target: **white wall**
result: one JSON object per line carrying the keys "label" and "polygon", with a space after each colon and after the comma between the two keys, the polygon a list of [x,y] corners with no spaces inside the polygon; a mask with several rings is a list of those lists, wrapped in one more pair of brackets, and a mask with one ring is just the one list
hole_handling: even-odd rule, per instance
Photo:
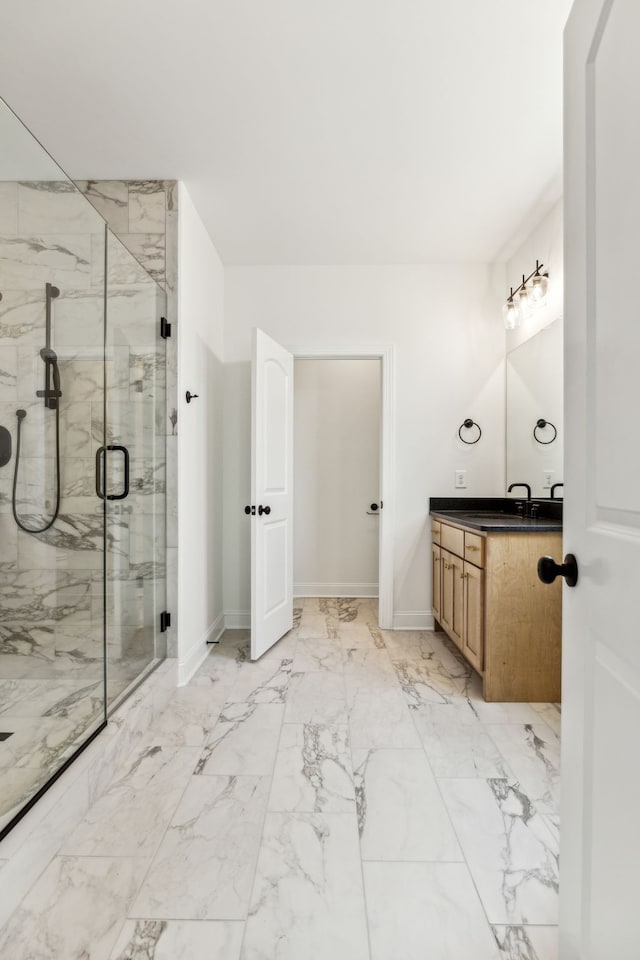
{"label": "white wall", "polygon": [[[454,495],[454,469],[467,469],[467,495],[488,496],[504,494],[504,330],[500,312],[504,279],[502,267],[494,274],[488,265],[430,265],[376,267],[230,267],[225,270],[225,469],[224,597],[229,624],[247,623],[250,604],[249,547],[250,527],[242,509],[249,500],[250,476],[250,357],[252,328],[257,325],[284,345],[394,343],[396,347],[395,425],[396,437],[396,538],[394,556],[394,625],[422,627],[431,624],[431,599],[428,506],[429,495]],[[458,426],[469,415],[482,425],[483,439],[476,446],[465,446],[457,439]]]}
{"label": "white wall", "polygon": [[294,596],[378,596],[378,516],[367,515],[370,503],[379,501],[381,370],[380,359],[297,359],[294,365]]}
{"label": "white wall", "polygon": [[[221,262],[184,186],[180,184],[179,207],[178,418],[178,516],[179,532],[178,579],[179,608],[178,635],[179,681],[184,684],[207,653],[206,640],[215,638],[222,628],[222,458],[224,413],[223,368],[224,274]],[[184,398],[187,390],[200,395],[188,405]]]}

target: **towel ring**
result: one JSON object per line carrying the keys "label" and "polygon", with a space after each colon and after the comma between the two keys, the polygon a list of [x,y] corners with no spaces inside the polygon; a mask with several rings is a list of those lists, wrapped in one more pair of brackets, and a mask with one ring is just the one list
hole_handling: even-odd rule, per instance
{"label": "towel ring", "polygon": [[[458,434],[461,441],[468,445],[472,445],[478,442],[482,435],[482,432],[480,426],[470,418],[466,418],[459,428]],[[462,428],[470,429],[476,427],[479,435],[473,440],[467,440],[462,437]]]}
{"label": "towel ring", "polygon": [[[553,423],[540,418],[534,427],[533,432],[534,439],[541,445],[549,445],[557,438],[557,430]],[[554,431],[553,436],[550,440],[546,441],[540,439],[537,435],[536,431],[547,427],[548,426]]]}

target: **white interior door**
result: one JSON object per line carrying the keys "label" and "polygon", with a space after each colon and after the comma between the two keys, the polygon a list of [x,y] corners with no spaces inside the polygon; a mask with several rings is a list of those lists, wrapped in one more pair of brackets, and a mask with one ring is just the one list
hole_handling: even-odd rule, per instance
{"label": "white interior door", "polygon": [[565,289],[566,451],[565,548],[577,556],[580,577],[575,589],[565,589],[563,645],[563,804],[561,822],[561,960],[637,960],[640,950],[637,921],[640,886],[640,745],[640,441],[637,421],[640,408],[640,324],[636,278],[640,253],[640,3],[636,0],[576,0],[565,34]]}
{"label": "white interior door", "polygon": [[256,513],[252,515],[251,658],[256,660],[292,628],[293,618],[293,361],[292,354],[259,330],[254,329],[252,376],[252,506]]}

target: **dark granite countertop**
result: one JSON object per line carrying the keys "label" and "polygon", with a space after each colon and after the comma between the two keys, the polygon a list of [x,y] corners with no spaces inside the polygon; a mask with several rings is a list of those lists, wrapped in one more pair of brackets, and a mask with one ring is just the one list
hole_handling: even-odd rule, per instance
{"label": "dark granite countertop", "polygon": [[511,498],[453,498],[430,498],[429,511],[431,516],[483,532],[562,532],[562,501],[554,500],[535,499],[530,502],[538,505],[538,515],[534,518],[526,518],[517,514],[516,503],[521,502]]}

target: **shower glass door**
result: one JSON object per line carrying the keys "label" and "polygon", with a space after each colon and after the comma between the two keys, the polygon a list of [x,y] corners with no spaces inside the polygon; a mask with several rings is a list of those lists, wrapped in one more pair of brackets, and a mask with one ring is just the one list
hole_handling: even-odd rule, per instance
{"label": "shower glass door", "polygon": [[166,607],[165,345],[159,319],[166,315],[165,292],[107,227],[105,220],[0,99],[0,840],[105,724],[109,713],[166,655],[160,616]]}
{"label": "shower glass door", "polygon": [[166,654],[165,634],[161,630],[161,615],[166,607],[166,427],[166,343],[161,334],[161,318],[166,316],[166,294],[110,230],[107,236],[106,356],[106,422],[105,461],[106,551],[107,699],[110,707],[116,705]]}
{"label": "shower glass door", "polygon": [[96,448],[105,442],[93,412],[104,407],[105,222],[4,103],[0,102],[0,838],[106,721],[103,594],[104,566],[104,509],[95,492],[94,463]]}

